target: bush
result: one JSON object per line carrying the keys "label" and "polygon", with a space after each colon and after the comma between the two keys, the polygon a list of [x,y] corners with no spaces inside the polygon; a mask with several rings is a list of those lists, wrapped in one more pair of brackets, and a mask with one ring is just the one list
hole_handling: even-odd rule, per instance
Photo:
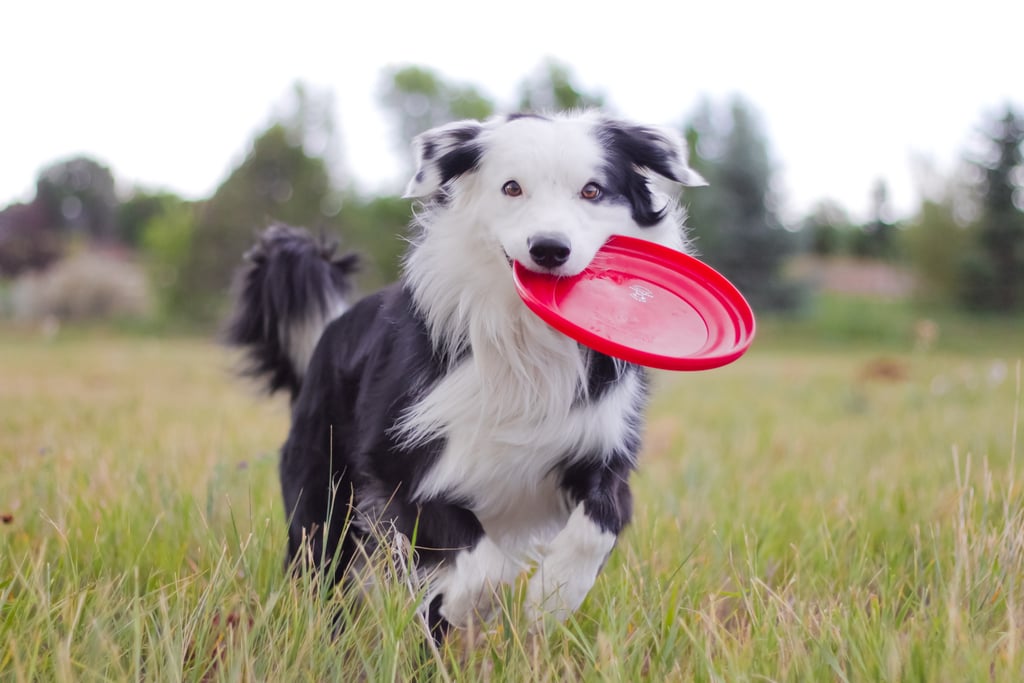
{"label": "bush", "polygon": [[57,233],[48,226],[45,210],[38,202],[30,204],[13,204],[0,211],[0,277],[4,278],[15,277],[25,272],[43,269],[59,259],[65,246]]}
{"label": "bush", "polygon": [[180,203],[166,208],[163,212],[151,217],[142,230],[140,239],[143,256],[161,316],[168,318],[187,316],[189,309],[189,301],[181,282],[181,274],[190,256],[193,246],[195,231],[194,207],[188,204]]}
{"label": "bush", "polygon": [[123,258],[97,251],[82,251],[37,274],[24,275],[13,282],[10,293],[11,312],[16,319],[33,320],[87,321],[146,317],[152,312],[151,296],[143,273],[139,267]]}

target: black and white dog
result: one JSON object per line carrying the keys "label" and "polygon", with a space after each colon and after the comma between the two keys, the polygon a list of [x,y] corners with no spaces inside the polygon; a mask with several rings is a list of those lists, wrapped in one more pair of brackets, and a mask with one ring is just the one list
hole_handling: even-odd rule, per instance
{"label": "black and white dog", "polygon": [[419,167],[405,194],[422,200],[413,224],[417,230],[400,282],[351,304],[348,297],[352,257],[333,258],[333,248],[294,228],[271,226],[248,255],[239,279],[237,310],[228,330],[229,341],[247,350],[252,373],[292,395],[292,428],[282,451],[280,471],[289,526],[289,557],[344,575],[379,545],[381,528],[413,545],[420,574],[429,586],[424,608],[434,636],[490,613],[496,587],[531,569],[525,607],[533,620],[547,614],[563,619],[580,606],[632,513],[629,477],[636,464],[647,391],[644,370],[587,349],[549,327],[526,308],[514,290],[510,262],[560,277],[582,272],[609,236],[623,233],[684,250],[682,211],[673,198],[680,186],[703,186],[704,180],[688,166],[684,142],[674,130],[634,125],[591,113],[550,117],[527,115],[453,123],[423,133],[413,141]]}

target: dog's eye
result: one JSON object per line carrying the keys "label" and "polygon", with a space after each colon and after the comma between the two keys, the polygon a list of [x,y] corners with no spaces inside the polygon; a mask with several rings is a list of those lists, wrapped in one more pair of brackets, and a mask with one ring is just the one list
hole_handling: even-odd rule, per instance
{"label": "dog's eye", "polygon": [[592,201],[598,199],[602,196],[603,192],[601,187],[595,183],[590,182],[583,187],[580,193],[581,198]]}
{"label": "dog's eye", "polygon": [[521,196],[523,192],[521,187],[515,180],[510,180],[505,183],[502,188],[503,194],[510,197],[517,197]]}

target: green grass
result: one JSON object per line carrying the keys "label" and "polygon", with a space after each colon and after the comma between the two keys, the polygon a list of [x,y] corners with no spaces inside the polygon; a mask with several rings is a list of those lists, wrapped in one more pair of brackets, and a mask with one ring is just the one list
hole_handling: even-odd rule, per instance
{"label": "green grass", "polygon": [[[1007,314],[971,314],[946,307],[918,305],[906,300],[881,300],[869,297],[821,293],[813,298],[806,310],[787,318],[765,318],[759,321],[761,333],[760,346],[821,349],[854,349],[861,347],[899,351],[926,346],[934,350],[973,355],[1006,353],[1020,350],[1024,343],[1024,316]],[[929,343],[921,338],[922,325],[930,325],[936,337]]]}
{"label": "green grass", "polygon": [[[285,402],[260,398],[231,377],[224,351],[204,342],[90,332],[44,342],[26,332],[0,332],[0,537],[0,679],[14,681],[191,680],[712,681],[1018,681],[1024,679],[1024,515],[1022,511],[1019,362],[1024,344],[1019,328],[991,323],[995,331],[973,346],[970,329],[948,325],[931,351],[913,350],[912,338],[813,345],[795,324],[769,323],[754,350],[733,366],[701,374],[658,374],[636,490],[636,517],[579,613],[565,625],[529,633],[519,611],[521,585],[506,592],[503,615],[484,632],[463,633],[438,654],[422,651],[414,589],[396,578],[359,601],[343,594],[316,600],[315,588],[282,572],[285,528],[276,475],[276,448],[288,428]],[[402,577],[402,567],[380,563],[380,576]]]}

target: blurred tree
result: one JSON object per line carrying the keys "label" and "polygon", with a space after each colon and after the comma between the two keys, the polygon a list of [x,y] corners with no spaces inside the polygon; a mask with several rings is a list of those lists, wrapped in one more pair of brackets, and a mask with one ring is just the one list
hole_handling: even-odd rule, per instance
{"label": "blurred tree", "polygon": [[719,191],[714,160],[721,156],[720,144],[724,129],[728,128],[729,122],[720,120],[709,98],[703,98],[684,127],[684,137],[690,153],[689,164],[708,181],[709,185],[686,195],[687,223],[689,234],[702,257],[726,248],[722,243],[726,234],[713,228],[724,218],[722,204],[727,199],[718,197]]}
{"label": "blurred tree", "polygon": [[519,111],[540,113],[603,107],[605,103],[604,95],[583,92],[573,81],[571,70],[562,63],[550,59],[545,62],[519,86]]}
{"label": "blurred tree", "polygon": [[165,317],[172,317],[188,310],[188,301],[184,299],[190,290],[179,282],[184,269],[191,256],[196,226],[196,206],[182,201],[164,203],[160,211],[150,215],[139,232],[138,243],[141,249],[161,315]]}
{"label": "blurred tree", "polygon": [[411,201],[395,196],[381,196],[366,200],[357,196],[351,196],[343,203],[339,218],[343,240],[343,249],[357,251],[363,259],[357,279],[361,289],[368,292],[397,279],[401,264],[401,259],[407,247],[406,237],[411,216]]}
{"label": "blurred tree", "polygon": [[182,199],[173,193],[162,191],[151,191],[136,187],[131,192],[117,207],[116,216],[116,234],[119,240],[128,246],[139,246],[143,235],[143,231],[148,223],[158,216],[171,211],[182,203]]}
{"label": "blurred tree", "polygon": [[323,160],[334,185],[341,186],[345,180],[342,176],[342,154],[340,138],[337,133],[334,97],[330,90],[315,90],[301,82],[295,82],[289,97],[285,99],[276,117],[287,132],[290,144],[301,147],[309,157],[319,158]]}
{"label": "blurred tree", "polygon": [[103,241],[113,241],[116,237],[116,215],[118,202],[113,175],[107,167],[88,157],[79,156],[53,164],[42,171],[37,180],[35,201],[43,208],[49,227],[62,234]]}
{"label": "blurred tree", "polygon": [[703,258],[730,278],[756,308],[781,310],[792,309],[801,303],[802,287],[785,279],[781,270],[785,261],[797,248],[796,238],[784,229],[775,211],[776,202],[772,188],[773,167],[769,154],[767,141],[753,108],[740,98],[735,98],[726,109],[713,107],[707,100],[699,106],[686,129],[686,137],[696,149],[692,164],[709,182],[709,187],[686,194],[696,248]]}
{"label": "blurred tree", "polygon": [[255,139],[248,155],[220,186],[212,197],[199,208],[188,257],[174,286],[182,290],[170,299],[188,305],[187,315],[200,321],[213,321],[219,318],[233,271],[258,230],[276,220],[317,230],[327,230],[336,224],[337,204],[332,198],[333,191],[323,158],[306,155],[300,137],[280,123],[274,123]]}
{"label": "blurred tree", "polygon": [[323,233],[341,233],[342,250],[359,252],[365,261],[359,282],[366,287],[376,287],[395,278],[405,243],[401,238],[410,219],[410,201],[388,195],[367,200],[352,191],[344,192],[330,162],[337,150],[331,99],[298,85],[284,105],[277,108],[273,123],[254,138],[246,158],[232,171],[209,200],[196,205],[176,204],[146,223],[141,240],[166,312],[204,324],[221,319],[231,278],[257,232],[276,220]]}
{"label": "blurred tree", "polygon": [[983,129],[985,152],[983,157],[975,162],[981,170],[979,217],[972,229],[974,244],[964,258],[964,301],[969,306],[1005,311],[1024,309],[1024,189],[1021,178],[1024,173],[1024,121],[1009,105],[1001,119],[987,122]]}
{"label": "blurred tree", "polygon": [[816,204],[802,222],[801,231],[807,238],[809,242],[808,247],[813,254],[820,256],[832,256],[840,254],[846,250],[846,243],[852,228],[851,220],[845,210],[837,202],[830,200],[822,200]]}
{"label": "blurred tree", "polygon": [[850,247],[851,252],[855,255],[863,258],[890,259],[896,256],[897,243],[894,237],[896,228],[890,217],[889,196],[888,187],[884,181],[879,179],[872,188],[871,199],[872,212],[870,220],[854,232]]}
{"label": "blurred tree", "polygon": [[908,223],[906,230],[902,232],[902,247],[917,277],[918,285],[917,298],[926,303],[949,303],[954,301],[961,287],[961,271],[963,255],[968,241],[968,235],[964,226],[957,220],[952,194],[923,199],[919,213]]}
{"label": "blurred tree", "polygon": [[430,128],[458,119],[485,119],[494,112],[493,102],[474,86],[448,83],[434,70],[417,66],[406,66],[389,69],[384,72],[379,97],[381,103],[393,121],[400,150],[411,174],[412,161],[410,144],[413,137]]}

